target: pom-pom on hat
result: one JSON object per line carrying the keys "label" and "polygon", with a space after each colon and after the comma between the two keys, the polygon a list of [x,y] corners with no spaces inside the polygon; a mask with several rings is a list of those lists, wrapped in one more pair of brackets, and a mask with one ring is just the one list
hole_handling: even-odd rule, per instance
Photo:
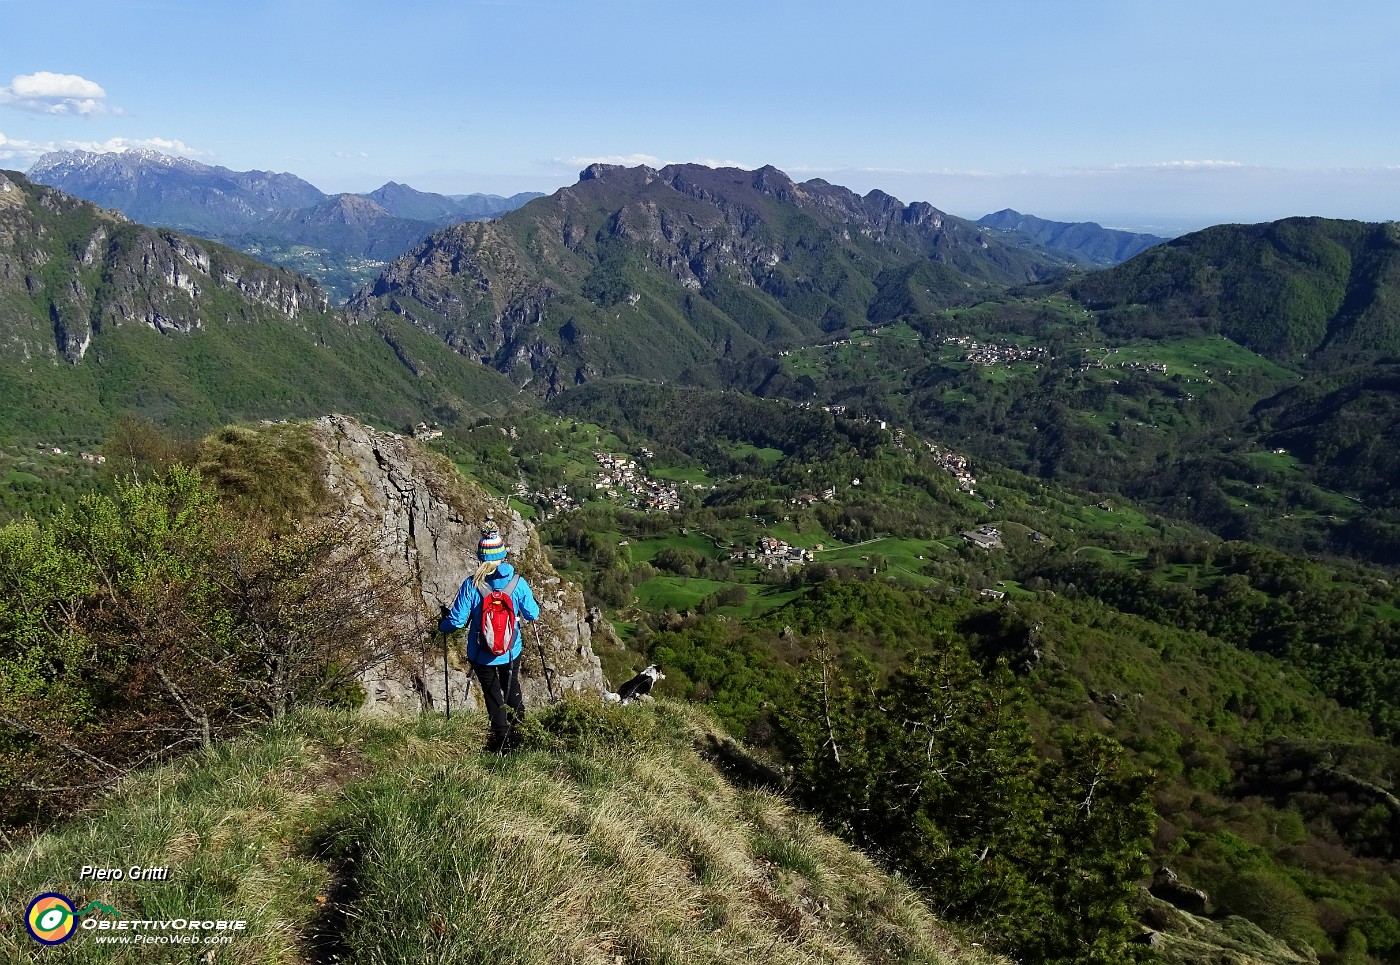
{"label": "pom-pom on hat", "polygon": [[507,551],[503,539],[492,523],[483,527],[482,534],[478,546],[478,558],[483,562],[499,562],[506,559]]}

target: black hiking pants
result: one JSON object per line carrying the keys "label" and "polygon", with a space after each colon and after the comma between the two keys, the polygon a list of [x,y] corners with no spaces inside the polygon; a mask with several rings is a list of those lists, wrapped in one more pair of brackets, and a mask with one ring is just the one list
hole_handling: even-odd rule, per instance
{"label": "black hiking pants", "polygon": [[479,682],[491,726],[491,736],[488,749],[493,751],[509,749],[512,742],[514,725],[524,719],[525,712],[520,685],[519,670],[519,657],[509,663],[496,665],[473,664]]}

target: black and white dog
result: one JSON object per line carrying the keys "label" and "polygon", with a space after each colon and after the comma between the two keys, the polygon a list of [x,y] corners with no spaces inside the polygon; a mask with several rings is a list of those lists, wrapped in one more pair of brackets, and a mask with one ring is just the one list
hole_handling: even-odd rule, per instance
{"label": "black and white dog", "polygon": [[616,695],[608,695],[609,702],[618,702],[625,705],[645,699],[650,699],[651,690],[656,683],[666,678],[658,665],[650,665],[620,687]]}

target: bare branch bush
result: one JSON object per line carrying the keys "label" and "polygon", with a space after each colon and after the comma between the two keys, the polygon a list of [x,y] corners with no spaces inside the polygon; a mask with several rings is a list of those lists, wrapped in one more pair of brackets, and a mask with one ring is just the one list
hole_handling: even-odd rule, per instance
{"label": "bare branch bush", "polygon": [[306,704],[358,704],[364,697],[357,680],[363,671],[420,642],[421,631],[405,580],[379,562],[386,557],[365,530],[345,514],[326,514],[291,523],[229,512],[198,474],[179,465],[158,481],[119,483],[115,497],[90,497],[45,528],[29,522],[0,530],[0,585],[9,589],[0,616],[0,824],[23,825],[67,812],[139,766],[207,745]]}

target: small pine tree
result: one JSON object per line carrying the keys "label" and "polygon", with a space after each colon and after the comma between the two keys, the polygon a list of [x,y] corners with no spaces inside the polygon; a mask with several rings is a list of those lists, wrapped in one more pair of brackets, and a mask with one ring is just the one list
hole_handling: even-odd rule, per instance
{"label": "small pine tree", "polygon": [[1084,735],[1067,738],[1053,762],[1034,753],[1017,685],[1004,664],[985,675],[959,643],[947,638],[914,656],[881,687],[868,666],[847,675],[826,652],[813,662],[780,722],[779,741],[794,769],[794,788],[803,801],[849,838],[908,874],[949,917],[982,924],[1004,938],[1010,953],[1029,961],[1115,965],[1133,960],[1129,940],[1136,931],[1130,905],[1136,881],[1145,874],[1154,821],[1150,776],[1129,771],[1123,749],[1109,738]]}

